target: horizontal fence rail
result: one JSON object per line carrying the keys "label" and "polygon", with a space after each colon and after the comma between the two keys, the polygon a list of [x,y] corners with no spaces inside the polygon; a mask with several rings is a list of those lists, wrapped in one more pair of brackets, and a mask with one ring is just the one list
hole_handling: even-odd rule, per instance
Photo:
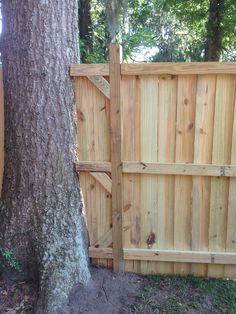
{"label": "horizontal fence rail", "polygon": [[236,253],[210,252],[191,251],[165,250],[140,249],[139,249],[124,249],[124,258],[128,260],[140,260],[157,261],[168,262],[191,263],[196,263],[217,264],[236,264]]}
{"label": "horizontal fence rail", "polygon": [[[164,163],[158,163],[142,162],[136,161],[134,162],[130,161],[121,163],[122,173],[153,174],[178,175],[203,176],[230,177],[236,177],[236,165],[228,165],[196,164]],[[111,162],[95,162],[91,161],[89,162],[77,162],[76,166],[77,171],[108,172],[111,172]]]}
{"label": "horizontal fence rail", "polygon": [[121,53],[118,46],[113,46],[109,64],[85,65],[71,65],[71,73],[75,81],[78,127],[78,145],[79,161],[76,165],[76,169],[79,173],[87,214],[87,220],[90,238],[90,246],[89,253],[93,263],[120,270],[149,274],[172,274],[236,278],[236,106],[236,63],[229,62],[122,64],[117,56]]}
{"label": "horizontal fence rail", "polygon": [[[166,63],[159,62],[161,63],[123,64],[120,65],[121,69],[121,75],[159,75],[157,74],[165,75],[163,74],[172,75],[179,75],[202,74],[236,74],[235,62],[203,62],[188,63],[186,62],[174,63],[170,62]],[[75,64],[71,65],[70,74],[75,77],[78,76],[109,76],[109,64]]]}

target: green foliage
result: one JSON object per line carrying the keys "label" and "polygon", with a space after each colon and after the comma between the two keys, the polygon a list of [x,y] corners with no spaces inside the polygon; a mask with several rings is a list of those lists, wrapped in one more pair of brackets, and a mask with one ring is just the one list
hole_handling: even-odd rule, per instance
{"label": "green foliage", "polygon": [[[125,61],[135,60],[137,55],[144,56],[144,50],[154,51],[153,55],[149,54],[148,58],[142,61],[203,61],[204,57],[207,34],[207,26],[209,6],[210,0],[151,0],[127,0],[123,14],[120,37]],[[107,61],[107,25],[105,8],[103,0],[91,0],[91,12],[93,24],[93,44],[94,48],[92,53],[88,54],[86,62],[93,63],[103,63]],[[224,0],[224,4],[222,15],[223,36],[221,56],[221,60],[226,61],[236,60],[236,0]],[[80,42],[81,48],[83,50],[83,42]]]}
{"label": "green foliage", "polygon": [[226,61],[231,61],[236,60],[236,1],[229,0],[225,0],[225,8],[223,24],[224,31],[223,42],[223,46],[222,59]]}
{"label": "green foliage", "polygon": [[236,283],[230,280],[212,279],[207,279],[190,276],[185,277],[173,276],[146,276],[145,284],[141,290],[135,304],[134,304],[129,308],[124,310],[124,313],[131,313],[135,314],[148,313],[158,314],[158,313],[181,314],[186,313],[236,313]]}
{"label": "green foliage", "polygon": [[[86,63],[105,63],[106,61],[106,57],[107,53],[106,48],[106,29],[105,14],[105,10],[104,6],[102,2],[98,0],[92,0],[91,3],[91,14],[93,26],[93,52],[90,53],[86,55]],[[80,51],[82,52],[86,50],[86,48],[83,41],[81,39],[80,42]]]}
{"label": "green foliage", "polygon": [[[205,36],[205,26],[207,15],[207,6],[204,6],[204,0],[201,5],[197,4],[193,7],[193,1],[179,1],[155,0],[151,1],[145,0],[129,0],[129,7],[138,6],[138,10],[131,10],[129,24],[130,22],[130,31],[126,40],[125,47],[131,44],[130,50],[137,49],[141,46],[152,47],[157,47],[158,53],[151,58],[151,61],[200,61],[203,57],[204,40]],[[140,42],[140,38],[142,38],[141,44]],[[136,46],[134,48],[133,42]]]}
{"label": "green foliage", "polygon": [[0,247],[0,270],[4,267],[9,267],[14,270],[19,271],[20,271],[20,268],[19,263],[15,257],[13,252],[11,250],[4,248]]}

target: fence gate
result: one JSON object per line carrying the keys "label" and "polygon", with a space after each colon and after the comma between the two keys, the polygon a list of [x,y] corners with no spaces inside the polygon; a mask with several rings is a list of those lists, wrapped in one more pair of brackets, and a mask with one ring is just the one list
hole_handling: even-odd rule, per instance
{"label": "fence gate", "polygon": [[79,173],[87,214],[87,220],[90,237],[90,256],[95,263],[123,271],[131,271],[145,274],[156,273],[236,278],[236,101],[236,64],[211,62],[203,63],[171,63],[121,64],[121,48],[113,44],[110,48],[110,64],[71,65],[71,74],[75,80],[78,126],[78,144],[80,161],[76,166]]}

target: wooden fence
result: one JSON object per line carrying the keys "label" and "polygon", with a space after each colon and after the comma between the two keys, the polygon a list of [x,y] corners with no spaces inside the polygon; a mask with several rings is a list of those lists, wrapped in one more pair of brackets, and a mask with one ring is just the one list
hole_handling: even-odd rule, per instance
{"label": "wooden fence", "polygon": [[236,278],[236,96],[236,63],[167,63],[145,64],[121,64],[120,59],[121,52],[119,46],[113,45],[110,49],[110,65],[71,65],[71,74],[75,79],[78,125],[78,145],[80,161],[77,165],[80,177],[87,214],[87,220],[90,237],[90,256],[95,263],[119,270],[131,271],[146,274],[193,274],[199,276],[222,277]]}
{"label": "wooden fence", "polygon": [[[118,46],[112,45],[110,53],[110,65],[71,65],[71,75],[75,78],[76,99],[77,103],[79,162],[76,169],[80,172],[81,183],[87,214],[87,220],[90,237],[90,255],[95,263],[119,270],[132,271],[140,273],[181,274],[193,274],[199,276],[224,277],[236,278],[236,94],[236,63],[167,63],[145,64],[120,64],[120,50]],[[3,165],[3,98],[2,75],[0,71],[0,186],[2,181]]]}

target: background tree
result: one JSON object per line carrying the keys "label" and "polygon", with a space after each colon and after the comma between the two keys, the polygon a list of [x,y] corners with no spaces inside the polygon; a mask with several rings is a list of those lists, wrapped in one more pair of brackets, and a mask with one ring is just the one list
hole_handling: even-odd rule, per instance
{"label": "background tree", "polygon": [[[197,0],[154,0],[150,2],[144,0],[140,3],[135,0],[128,0],[130,1],[137,2],[140,9],[139,15],[135,19],[131,18],[131,24],[135,22],[132,28],[137,29],[137,25],[141,25],[140,31],[145,30],[146,34],[151,32],[152,36],[156,36],[156,41],[152,47],[156,47],[158,51],[156,55],[151,59],[154,61],[208,61],[214,59],[206,52],[210,49],[218,56],[217,60],[234,60],[236,57],[235,49],[236,45],[236,3],[232,0],[203,0],[200,2]],[[145,25],[140,19],[145,14],[147,23]]]}
{"label": "background tree", "polygon": [[91,24],[87,30],[89,29],[90,34],[89,35],[89,42],[92,38],[92,51],[89,47],[91,44],[88,45],[87,41],[83,39],[87,36],[85,31],[85,35],[80,32],[80,51],[81,59],[83,63],[103,63],[107,62],[107,49],[106,45],[107,39],[107,27],[105,9],[104,3],[100,0],[90,0],[90,5],[85,7],[88,9],[85,11],[85,15],[83,17],[83,10],[79,9],[79,20],[82,24],[82,20],[87,18],[87,16],[91,16]]}
{"label": "background tree", "polygon": [[79,37],[81,49],[80,51],[81,61],[85,64],[89,55],[93,54],[93,30],[91,12],[91,0],[79,0],[78,5],[79,3]]}
{"label": "background tree", "polygon": [[65,313],[64,309],[69,292],[76,282],[87,282],[90,277],[88,266],[86,229],[83,220],[79,181],[73,165],[76,158],[75,133],[75,109],[72,83],[69,73],[69,64],[78,62],[78,47],[77,43],[78,25],[78,11],[77,0],[50,0],[46,1],[30,0],[2,0],[3,25],[2,44],[2,54],[5,100],[5,166],[0,211],[0,238],[1,246],[11,248],[20,263],[22,279],[39,278],[39,299],[37,309],[37,313]]}
{"label": "background tree", "polygon": [[84,18],[86,21],[87,17],[85,16],[91,16],[92,20],[91,27],[93,35],[93,51],[89,50],[88,46],[81,32],[80,35],[80,44],[81,58],[84,63],[102,63],[107,62],[108,58],[108,49],[111,42],[115,40],[120,42],[122,37],[122,28],[126,17],[125,10],[127,4],[127,0],[91,0],[91,5],[88,13],[88,9],[85,13],[80,10],[81,22]]}
{"label": "background tree", "polygon": [[[106,17],[108,36],[107,45],[109,46],[110,43],[118,40],[121,33],[121,28],[125,15],[125,9],[127,2],[127,0],[104,0],[105,6]],[[122,17],[123,14],[123,19]]]}
{"label": "background tree", "polygon": [[209,13],[208,20],[206,26],[207,34],[205,50],[205,60],[218,61],[219,61],[222,49],[223,31],[223,20],[225,8],[225,4],[224,0],[210,0],[209,7]]}
{"label": "background tree", "polygon": [[[211,50],[218,57],[214,60],[236,60],[236,2],[233,0],[203,0],[199,2],[198,0],[188,0],[184,1],[180,0],[142,0],[112,1],[92,0],[92,26],[97,33],[96,37],[100,39],[101,47],[106,47],[107,41],[106,32],[108,28],[109,20],[113,22],[111,29],[119,29],[119,41],[123,46],[124,58],[126,61],[131,60],[136,60],[137,56],[143,56],[144,61],[194,61],[213,60],[213,58],[209,53]],[[99,42],[94,39],[94,43],[97,43],[97,48],[94,52],[94,59],[98,60]],[[106,14],[98,15],[96,10],[93,11],[95,7],[99,9]],[[119,10],[116,8],[117,3],[121,6]],[[148,56],[145,58],[145,52],[149,51]],[[101,60],[106,62],[107,56]]]}

